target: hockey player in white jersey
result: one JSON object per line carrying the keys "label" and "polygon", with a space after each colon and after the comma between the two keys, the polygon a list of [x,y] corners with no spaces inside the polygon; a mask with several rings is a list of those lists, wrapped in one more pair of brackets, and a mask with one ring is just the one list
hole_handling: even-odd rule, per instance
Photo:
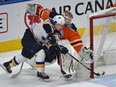
{"label": "hockey player in white jersey", "polygon": [[[54,54],[57,54],[56,49],[56,47],[54,50],[54,47],[56,43],[56,38],[54,36],[54,30],[58,30],[58,31],[62,28],[62,24],[63,26],[65,22],[64,17],[63,18],[60,14],[57,18],[57,20],[53,20],[49,19],[45,21],[41,24],[39,24],[35,26],[33,26],[33,28],[26,29],[26,33],[25,31],[23,38],[22,39],[22,44],[23,48],[21,54],[18,55],[13,57],[11,60],[4,63],[3,64],[4,68],[9,72],[7,73],[12,73],[11,67],[13,67],[19,65],[21,63],[25,62],[29,59],[30,59],[35,56],[36,56],[36,63],[37,73],[37,77],[41,78],[47,81],[49,81],[49,76],[44,72],[45,66],[45,61],[46,53],[52,50],[51,53],[54,57]],[[64,46],[63,49],[59,49],[57,50],[64,54],[68,52],[68,51]],[[53,59],[51,59],[46,60],[49,61]],[[48,50],[50,50],[46,52],[46,49]],[[52,31],[49,31],[50,30]]]}

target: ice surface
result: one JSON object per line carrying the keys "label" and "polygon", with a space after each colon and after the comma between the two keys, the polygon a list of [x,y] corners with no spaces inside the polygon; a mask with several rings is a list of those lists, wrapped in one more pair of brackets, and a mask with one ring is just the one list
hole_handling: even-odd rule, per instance
{"label": "ice surface", "polygon": [[[46,70],[45,72],[50,76],[51,80],[50,82],[45,82],[41,80],[38,79],[36,75],[36,69],[30,67],[28,64],[24,63],[23,69],[20,75],[17,77],[13,79],[10,78],[11,75],[7,74],[1,67],[0,70],[0,87],[116,87],[116,65],[106,66],[98,67],[96,70],[96,72],[100,72],[105,71],[107,76],[97,77],[94,79],[83,81],[79,81],[79,78],[71,80],[72,81],[65,81],[62,77],[61,79],[62,74],[60,72],[59,66],[56,64],[58,63],[56,63],[49,65],[46,66]],[[16,51],[14,51],[2,53],[0,53],[0,63],[2,63],[9,60],[10,59],[15,55],[19,54],[20,52],[20,50]],[[18,66],[13,68],[13,73],[19,72],[18,71],[20,67],[20,65]]]}

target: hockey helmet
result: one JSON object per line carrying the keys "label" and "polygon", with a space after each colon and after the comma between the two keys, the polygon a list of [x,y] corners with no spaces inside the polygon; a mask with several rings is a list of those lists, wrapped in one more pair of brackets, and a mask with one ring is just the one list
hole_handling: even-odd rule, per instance
{"label": "hockey helmet", "polygon": [[53,19],[53,21],[57,24],[64,25],[65,23],[65,18],[61,15],[56,15]]}

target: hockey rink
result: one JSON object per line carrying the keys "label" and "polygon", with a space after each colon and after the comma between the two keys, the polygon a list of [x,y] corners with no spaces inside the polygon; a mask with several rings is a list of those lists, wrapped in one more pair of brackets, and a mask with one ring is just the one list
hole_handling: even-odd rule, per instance
{"label": "hockey rink", "polygon": [[[18,77],[14,78],[11,79],[10,77],[11,75],[6,73],[0,66],[0,87],[8,87],[6,86],[11,87],[116,87],[116,65],[106,66],[99,67],[96,69],[96,73],[97,72],[105,71],[105,75],[100,77],[97,77],[94,79],[87,80],[83,81],[79,81],[79,78],[71,80],[72,81],[68,81],[64,80],[61,76],[63,75],[60,72],[59,66],[56,64],[58,63],[56,63],[46,66],[46,73],[50,76],[51,80],[50,82],[45,82],[41,80],[38,79],[36,75],[36,69],[30,67],[28,64],[24,63],[23,69],[21,73]],[[14,51],[8,52],[0,53],[0,63],[2,63],[10,59],[15,55],[16,55],[20,53],[20,50],[16,51]],[[17,73],[15,72],[19,71],[20,65],[18,66],[11,69],[13,69],[13,73]]]}

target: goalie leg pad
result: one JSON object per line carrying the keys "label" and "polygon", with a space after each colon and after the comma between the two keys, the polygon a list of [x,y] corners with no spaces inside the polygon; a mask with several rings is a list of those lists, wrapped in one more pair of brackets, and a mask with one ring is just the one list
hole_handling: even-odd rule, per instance
{"label": "goalie leg pad", "polygon": [[70,80],[74,78],[75,72],[73,68],[74,68],[73,65],[73,60],[71,58],[70,59],[68,55],[61,54],[60,59],[59,58],[60,64],[61,72],[63,75],[63,76],[66,80]]}

